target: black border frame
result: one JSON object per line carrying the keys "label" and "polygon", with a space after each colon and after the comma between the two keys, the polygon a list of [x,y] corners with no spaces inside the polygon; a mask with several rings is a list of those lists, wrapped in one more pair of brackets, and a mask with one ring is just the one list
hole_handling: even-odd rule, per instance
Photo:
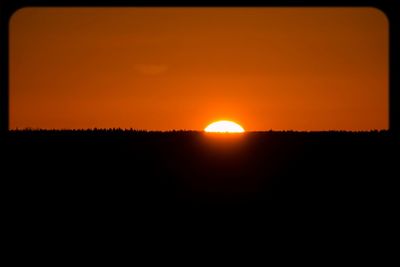
{"label": "black border frame", "polygon": [[400,5],[396,3],[396,0],[366,0],[362,1],[352,0],[266,0],[261,4],[254,1],[241,1],[243,4],[238,3],[234,4],[227,4],[220,1],[200,1],[196,0],[183,3],[176,1],[168,1],[166,2],[154,0],[142,1],[126,0],[35,0],[1,0],[0,3],[0,138],[9,134],[9,127],[9,23],[12,16],[17,10],[26,7],[170,7],[217,7],[221,6],[254,7],[370,7],[377,8],[385,14],[389,21],[389,129],[389,133],[394,136],[400,136],[400,75],[396,75],[400,69]]}

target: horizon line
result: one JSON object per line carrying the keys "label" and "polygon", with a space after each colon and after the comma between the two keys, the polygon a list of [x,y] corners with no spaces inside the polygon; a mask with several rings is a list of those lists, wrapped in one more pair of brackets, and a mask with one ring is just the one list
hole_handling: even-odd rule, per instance
{"label": "horizon line", "polygon": [[[29,127],[21,129],[18,128],[14,129],[9,129],[8,132],[129,132],[152,133],[162,133],[191,132],[202,133],[206,133],[205,130],[174,129],[170,130],[148,130],[144,129],[124,128],[87,128],[65,129],[58,129],[32,128]],[[294,129],[286,130],[280,130],[271,129],[267,130],[246,131],[240,134],[253,133],[287,133],[333,133],[331,132],[340,133],[367,133],[386,132],[390,131],[387,129],[381,129],[359,130],[298,130],[292,130]],[[206,134],[214,134],[212,133],[208,133]]]}

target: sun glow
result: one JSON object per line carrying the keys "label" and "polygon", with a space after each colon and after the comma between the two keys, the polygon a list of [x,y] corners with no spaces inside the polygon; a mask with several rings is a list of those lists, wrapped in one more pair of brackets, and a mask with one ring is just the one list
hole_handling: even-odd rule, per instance
{"label": "sun glow", "polygon": [[204,130],[205,132],[214,133],[242,133],[246,130],[243,129],[243,127],[236,123],[231,121],[222,120],[220,121],[214,122],[207,126]]}

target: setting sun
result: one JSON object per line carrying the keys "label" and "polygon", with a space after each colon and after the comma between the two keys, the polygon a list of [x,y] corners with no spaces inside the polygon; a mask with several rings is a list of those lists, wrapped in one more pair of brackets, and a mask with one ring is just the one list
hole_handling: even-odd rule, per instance
{"label": "setting sun", "polygon": [[205,128],[204,130],[205,132],[216,133],[243,133],[245,130],[239,124],[235,123],[236,122],[221,120],[223,121],[219,121],[212,123]]}

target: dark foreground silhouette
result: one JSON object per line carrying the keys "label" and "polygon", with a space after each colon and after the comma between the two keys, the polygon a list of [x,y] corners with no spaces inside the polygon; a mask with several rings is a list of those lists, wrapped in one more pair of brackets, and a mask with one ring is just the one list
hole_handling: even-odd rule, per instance
{"label": "dark foreground silhouette", "polygon": [[11,131],[2,146],[2,173],[4,206],[10,211],[5,218],[12,225],[6,228],[16,241],[33,250],[42,241],[50,245],[45,251],[56,253],[58,247],[50,248],[53,243],[69,247],[81,247],[86,252],[85,239],[90,240],[90,244],[117,245],[122,249],[135,240],[150,241],[149,237],[167,236],[167,243],[174,242],[179,234],[196,234],[197,238],[212,238],[222,233],[231,241],[240,233],[256,237],[266,231],[263,242],[275,235],[280,242],[286,242],[284,236],[297,241],[296,250],[304,250],[304,242],[344,247],[355,257],[354,250],[373,251],[391,249],[388,241],[397,227],[397,191],[399,143],[386,132],[356,133],[337,132],[331,133],[264,132],[239,135],[211,135],[199,132],[167,132],[83,131]]}
{"label": "dark foreground silhouette", "polygon": [[121,131],[10,131],[4,152],[6,156],[2,162],[2,176],[14,185],[14,201],[29,205],[34,203],[40,207],[59,208],[63,206],[95,209],[111,206],[115,209],[130,207],[146,208],[150,207],[165,208],[204,206],[238,208],[242,206],[261,208],[265,211],[303,208],[315,210],[338,209],[353,212],[386,208],[390,206],[391,186],[396,178],[398,145],[387,132],[352,133],[344,132],[307,133],[295,132],[272,132],[248,133],[241,135],[222,135],[197,132],[143,132]]}

